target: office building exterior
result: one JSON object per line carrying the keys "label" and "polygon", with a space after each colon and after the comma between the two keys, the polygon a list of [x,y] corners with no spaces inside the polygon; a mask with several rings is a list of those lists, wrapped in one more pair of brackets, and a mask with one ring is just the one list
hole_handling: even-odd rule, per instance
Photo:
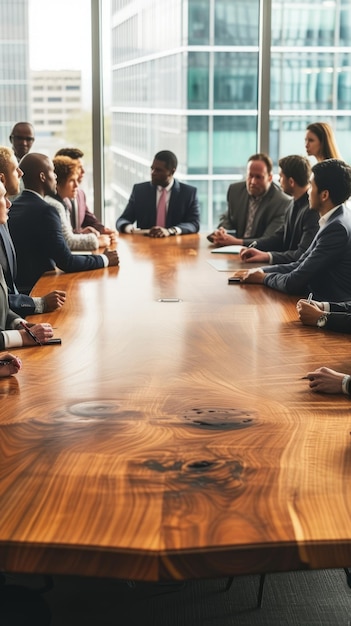
{"label": "office building exterior", "polygon": [[9,134],[15,122],[30,119],[30,93],[28,23],[28,0],[15,0],[11,2],[0,0],[0,145],[9,145]]}
{"label": "office building exterior", "polygon": [[304,139],[306,125],[313,121],[328,121],[334,128],[339,146],[345,160],[351,161],[351,5],[348,0],[294,2],[279,0],[272,2],[270,33],[261,26],[260,18],[265,0],[178,0],[167,4],[159,0],[112,0],[112,137],[114,202],[117,216],[123,210],[133,184],[149,178],[151,161],[155,152],[161,149],[171,149],[179,156],[178,177],[197,186],[201,202],[203,230],[213,227],[226,207],[226,191],[230,182],[243,176],[248,156],[260,149],[257,140],[261,114],[258,85],[260,53],[265,38],[270,37],[270,82],[262,85],[262,90],[270,90],[270,108],[267,118],[269,126],[269,150],[275,164],[276,174],[278,158],[291,153],[305,154]]}
{"label": "office building exterior", "polygon": [[31,72],[31,100],[32,120],[36,133],[36,148],[52,156],[65,142],[66,124],[73,119],[78,119],[82,112],[82,101],[81,70],[40,70]]}

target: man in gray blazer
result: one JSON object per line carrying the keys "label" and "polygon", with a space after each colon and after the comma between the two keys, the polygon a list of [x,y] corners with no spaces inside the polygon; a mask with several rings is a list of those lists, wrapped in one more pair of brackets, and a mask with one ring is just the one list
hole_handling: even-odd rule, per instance
{"label": "man in gray blazer", "polygon": [[291,198],[280,189],[273,181],[273,163],[269,156],[263,152],[248,157],[246,180],[231,184],[228,189],[227,195],[228,211],[221,217],[218,229],[208,236],[209,240],[217,245],[222,246],[235,244],[247,246],[258,238],[271,236],[284,222],[286,213],[293,203]]}
{"label": "man in gray blazer", "polygon": [[311,244],[305,252],[296,262],[280,265],[275,265],[249,270],[239,270],[233,275],[243,283],[258,283],[285,293],[306,296],[312,293],[314,300],[339,302],[351,300],[351,210],[343,204],[351,195],[351,167],[341,160],[335,159],[329,159],[318,163],[313,166],[310,187],[308,192],[310,209],[319,212],[319,229]]}

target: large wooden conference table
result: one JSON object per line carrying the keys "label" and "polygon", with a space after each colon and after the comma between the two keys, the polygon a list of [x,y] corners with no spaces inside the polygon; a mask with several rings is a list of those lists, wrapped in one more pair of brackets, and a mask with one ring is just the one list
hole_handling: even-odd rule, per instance
{"label": "large wooden conference table", "polygon": [[351,337],[302,326],[295,311],[296,299],[257,285],[227,285],[227,278],[240,261],[234,256],[213,254],[205,236],[195,235],[156,240],[140,236],[119,236],[120,267],[69,275],[58,272],[43,276],[33,292],[41,296],[55,288],[67,290],[67,302],[61,311],[31,319],[50,321],[63,345],[16,350],[25,364],[17,377],[0,380],[0,571],[101,576],[140,580],[174,580],[298,569],[343,567],[351,564],[351,406],[348,397],[312,394],[303,374],[324,364],[342,371],[351,372]]}

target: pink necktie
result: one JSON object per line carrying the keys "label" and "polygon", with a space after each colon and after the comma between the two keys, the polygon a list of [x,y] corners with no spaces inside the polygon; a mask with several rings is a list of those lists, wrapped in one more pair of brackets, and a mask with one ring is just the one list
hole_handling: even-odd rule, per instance
{"label": "pink necktie", "polygon": [[156,226],[165,227],[166,225],[166,206],[167,192],[166,188],[163,188],[160,197],[157,208],[157,213]]}

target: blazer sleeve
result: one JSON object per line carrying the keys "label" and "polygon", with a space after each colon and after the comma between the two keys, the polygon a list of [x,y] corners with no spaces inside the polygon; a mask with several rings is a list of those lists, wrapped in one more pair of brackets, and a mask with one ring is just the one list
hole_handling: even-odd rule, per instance
{"label": "blazer sleeve", "polygon": [[82,229],[90,226],[94,228],[101,233],[104,231],[105,227],[102,223],[98,221],[98,220],[94,213],[90,211],[87,205],[86,196],[85,192],[81,189],[79,189],[78,208],[81,222],[80,226]]}
{"label": "blazer sleeve", "polygon": [[23,317],[34,314],[35,310],[35,304],[32,298],[25,294],[13,294],[9,293],[8,296],[9,305],[11,310],[20,316]]}
{"label": "blazer sleeve", "polygon": [[63,236],[70,250],[78,251],[81,250],[96,250],[99,246],[97,237],[93,233],[85,234],[78,234],[74,233],[70,221],[67,217],[66,211],[62,203],[54,199],[53,200],[48,197],[44,199],[50,204],[56,209],[60,218],[62,231]]}
{"label": "blazer sleeve", "polygon": [[136,186],[134,185],[127,205],[125,209],[116,222],[116,228],[119,232],[123,232],[125,226],[129,224],[134,224],[137,218],[136,209]]}
{"label": "blazer sleeve", "polygon": [[264,267],[263,271],[267,273],[264,279],[264,284],[267,286],[282,292],[292,294],[298,294],[305,293],[307,285],[314,276],[333,266],[345,249],[346,244],[348,240],[348,234],[346,228],[338,221],[334,221],[321,231],[313,246],[311,245],[301,258],[294,263]]}
{"label": "blazer sleeve", "polygon": [[43,213],[42,219],[43,245],[46,251],[47,257],[53,259],[58,268],[67,273],[95,269],[104,267],[104,262],[101,255],[73,255],[67,245],[62,233],[60,218],[55,208],[50,206]]}
{"label": "blazer sleeve", "polygon": [[325,328],[337,332],[347,333],[351,333],[351,313],[336,312],[332,312],[327,315],[327,322]]}
{"label": "blazer sleeve", "polygon": [[272,255],[272,260],[274,264],[281,264],[290,263],[299,259],[302,255],[309,247],[318,230],[318,215],[315,211],[308,209],[304,215],[302,220],[301,235],[296,248],[297,249],[281,250],[273,248],[268,248]]}
{"label": "blazer sleeve", "polygon": [[[179,202],[184,202],[183,209],[181,206],[180,208],[182,216],[181,221],[177,223],[173,223],[173,219],[171,226],[175,226],[182,230],[182,234],[198,233],[200,226],[200,210],[196,187],[188,186],[186,195],[183,201],[179,197]],[[171,212],[169,207],[170,217],[172,217]]]}

